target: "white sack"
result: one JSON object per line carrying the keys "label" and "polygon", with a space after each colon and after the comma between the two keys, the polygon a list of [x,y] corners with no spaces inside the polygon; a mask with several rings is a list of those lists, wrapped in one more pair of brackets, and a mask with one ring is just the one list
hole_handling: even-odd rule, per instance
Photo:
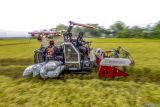
{"label": "white sack", "polygon": [[58,61],[48,61],[50,62],[46,63],[45,68],[47,71],[55,70],[58,66],[62,64],[62,62]]}
{"label": "white sack", "polygon": [[44,79],[48,78],[47,73],[47,72],[43,66],[40,71],[40,76]]}
{"label": "white sack", "polygon": [[44,63],[39,63],[41,64],[37,64],[32,67],[33,71],[33,77],[35,77],[39,75],[40,73],[41,68],[43,67]]}
{"label": "white sack", "polygon": [[64,66],[59,66],[53,71],[48,71],[48,74],[47,72],[48,77],[53,78],[58,77],[63,70],[64,70]]}
{"label": "white sack", "polygon": [[35,65],[32,65],[28,67],[24,70],[23,75],[23,77],[26,77],[32,74],[33,73],[33,69],[31,68]]}

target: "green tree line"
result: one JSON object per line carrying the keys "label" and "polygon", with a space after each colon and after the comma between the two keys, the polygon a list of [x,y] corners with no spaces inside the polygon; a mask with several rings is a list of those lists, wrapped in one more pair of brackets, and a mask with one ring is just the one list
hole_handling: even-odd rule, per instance
{"label": "green tree line", "polygon": [[[121,38],[160,38],[160,21],[159,21],[152,26],[150,25],[146,25],[145,27],[135,26],[131,26],[133,27],[127,26],[124,22],[120,21],[118,21],[116,22],[108,28],[106,28],[97,24],[89,24],[91,25],[95,27],[96,27],[96,29],[92,29],[76,26],[74,27],[73,31],[73,35],[78,35],[79,32],[83,32],[87,33],[87,36],[90,37],[104,37]],[[68,26],[62,24],[58,24],[60,25],[57,25],[55,29],[58,31],[61,30],[67,30]]]}

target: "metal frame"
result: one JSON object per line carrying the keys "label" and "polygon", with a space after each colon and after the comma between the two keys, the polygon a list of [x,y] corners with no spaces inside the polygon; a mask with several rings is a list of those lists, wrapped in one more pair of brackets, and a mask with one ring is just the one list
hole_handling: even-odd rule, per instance
{"label": "metal frame", "polygon": [[[80,53],[79,52],[72,43],[68,42],[64,42],[63,46],[64,44],[64,51],[63,49],[65,59],[65,63],[78,63],[79,65],[79,69],[81,69],[80,58]],[[65,54],[66,49],[65,44],[67,44],[71,45],[78,55],[78,61],[66,61],[66,52]],[[78,69],[69,68],[69,70],[76,70]]]}

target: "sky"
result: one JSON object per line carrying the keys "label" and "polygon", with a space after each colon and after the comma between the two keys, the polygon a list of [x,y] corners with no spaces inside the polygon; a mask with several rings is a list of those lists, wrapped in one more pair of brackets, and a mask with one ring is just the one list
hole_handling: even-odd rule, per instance
{"label": "sky", "polygon": [[138,25],[142,25],[159,22],[160,18],[160,0],[0,0],[0,29],[6,30],[19,31],[32,31],[41,29],[45,29],[54,28],[56,25],[60,24],[64,24],[68,25],[68,21],[71,20],[76,22],[85,23],[94,23],[98,24],[107,28],[108,27],[117,21],[122,21],[126,23],[126,25],[131,26]]}

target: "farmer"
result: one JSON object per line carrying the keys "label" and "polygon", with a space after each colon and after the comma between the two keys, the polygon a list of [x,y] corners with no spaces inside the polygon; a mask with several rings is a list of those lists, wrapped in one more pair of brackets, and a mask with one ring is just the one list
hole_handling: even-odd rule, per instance
{"label": "farmer", "polygon": [[57,48],[55,45],[54,41],[52,39],[49,43],[49,45],[47,48],[46,46],[45,53],[44,53],[46,57],[46,62],[53,60],[56,61],[62,61],[63,63],[63,54],[62,56],[60,51],[62,51],[62,49],[61,48]]}
{"label": "farmer", "polygon": [[57,46],[56,48],[54,41],[52,39],[49,43],[49,44],[48,48],[47,46],[45,50],[46,62],[47,62],[51,60],[54,60],[55,52],[57,50]]}
{"label": "farmer", "polygon": [[82,57],[80,58],[84,59],[87,58],[88,54],[88,49],[84,46],[86,43],[83,39],[83,34],[84,36],[83,32],[80,32],[77,38],[76,42],[76,46],[82,54]]}

